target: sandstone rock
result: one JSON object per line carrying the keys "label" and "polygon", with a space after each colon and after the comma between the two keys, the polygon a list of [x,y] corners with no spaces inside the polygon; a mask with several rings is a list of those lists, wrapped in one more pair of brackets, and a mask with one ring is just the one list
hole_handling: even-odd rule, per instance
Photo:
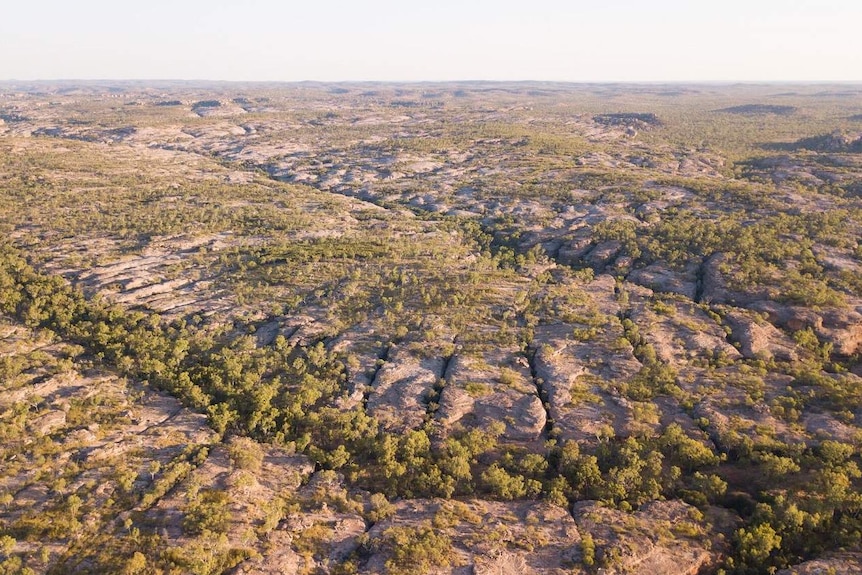
{"label": "sandstone rock", "polygon": [[830,309],[822,311],[823,325],[821,332],[825,339],[834,344],[834,351],[841,355],[851,356],[862,351],[862,304],[855,309]]}
{"label": "sandstone rock", "polygon": [[29,425],[37,434],[46,435],[59,428],[64,426],[66,422],[66,413],[61,410],[56,410],[43,415],[29,423]]}
{"label": "sandstone rock", "polygon": [[594,248],[584,255],[585,262],[596,270],[601,270],[608,266],[620,252],[622,245],[619,241],[613,240],[599,243]]}
{"label": "sandstone rock", "polygon": [[[452,543],[449,567],[431,569],[431,573],[466,575],[470,573],[496,574],[503,573],[515,575],[572,572],[572,565],[579,563],[579,531],[573,519],[565,509],[541,502],[530,501],[497,502],[476,500],[458,501],[423,500],[397,502],[395,515],[374,525],[369,531],[371,555],[360,571],[367,574],[386,573],[385,564],[391,552],[384,544],[387,530],[391,528],[412,528],[431,525],[435,517],[439,518],[434,530],[449,537]],[[573,573],[585,573],[576,566]]]}
{"label": "sandstone rock", "polygon": [[644,268],[634,270],[628,275],[626,279],[631,282],[647,287],[655,291],[680,294],[685,296],[691,299],[695,299],[696,289],[696,285],[694,279],[687,274],[683,274],[669,270],[658,264],[653,264]]}
{"label": "sandstone rock", "polygon": [[771,322],[792,332],[810,328],[823,340],[834,345],[833,350],[840,355],[849,356],[858,352],[862,347],[862,313],[854,309],[843,309],[831,308],[818,312],[811,309],[797,306],[786,305],[771,301],[762,301],[751,304],[750,308],[767,314]]}
{"label": "sandstone rock", "polygon": [[804,562],[798,565],[778,571],[778,575],[862,575],[862,553],[855,551],[846,552],[828,553],[823,557],[809,561]]}
{"label": "sandstone rock", "polygon": [[794,344],[787,336],[770,324],[765,322],[759,322],[744,312],[726,310],[725,317],[732,330],[732,336],[735,341],[739,342],[741,351],[744,357],[751,359],[758,358],[768,359],[773,358],[784,361],[796,361],[798,357]]}
{"label": "sandstone rock", "polygon": [[591,239],[587,236],[574,239],[567,243],[562,245],[558,251],[557,256],[557,261],[563,265],[575,265],[592,247]]}
{"label": "sandstone rock", "polygon": [[446,429],[460,421],[466,415],[472,412],[475,402],[474,398],[464,389],[454,386],[447,386],[442,390],[437,415],[437,419]]}
{"label": "sandstone rock", "polygon": [[594,439],[598,435],[603,435],[609,425],[616,434],[626,435],[632,422],[631,409],[617,401],[608,390],[612,382],[632,377],[642,367],[631,354],[631,346],[612,348],[607,340],[582,342],[569,339],[574,326],[563,324],[549,326],[540,326],[535,332],[535,341],[538,345],[534,360],[536,375],[547,395],[550,413],[555,429],[562,439]]}
{"label": "sandstone rock", "polygon": [[[609,563],[604,569],[606,574],[643,573],[670,575],[695,575],[714,559],[704,545],[704,538],[698,534],[704,528],[700,524],[702,515],[697,509],[679,501],[651,502],[632,514],[602,507],[597,502],[583,501],[575,504],[572,513],[580,531],[590,533],[596,545],[598,557]],[[678,531],[686,529],[690,536],[675,537],[672,543],[663,543],[661,532]]]}
{"label": "sandstone rock", "polygon": [[758,301],[749,306],[750,309],[766,314],[770,322],[786,329],[792,332],[799,331],[807,328],[811,328],[817,331],[821,329],[823,325],[823,318],[811,309],[795,306],[791,306],[772,301]]}
{"label": "sandstone rock", "polygon": [[237,575],[291,575],[301,573],[303,569],[303,558],[292,548],[293,534],[284,531],[278,530],[271,533],[268,537],[269,549],[262,557],[241,563],[235,571]]}
{"label": "sandstone rock", "polygon": [[729,258],[727,254],[720,251],[708,257],[703,263],[700,271],[701,281],[701,301],[707,303],[724,303],[734,305],[747,306],[753,302],[758,302],[767,298],[770,294],[766,288],[754,289],[744,292],[738,291],[729,286],[721,270],[722,266],[726,264]]}
{"label": "sandstone rock", "polygon": [[532,379],[526,360],[517,349],[503,349],[488,352],[477,356],[457,355],[451,361],[446,375],[447,381],[441,393],[437,421],[447,428],[460,421],[463,426],[485,428],[493,422],[504,422],[506,426],[503,436],[503,440],[528,441],[538,439],[546,424],[546,414]]}
{"label": "sandstone rock", "polygon": [[381,367],[374,382],[367,403],[367,408],[388,430],[403,431],[420,426],[427,412],[427,403],[435,387],[443,376],[445,362],[442,357],[421,357],[415,350],[403,345],[393,345],[387,362]]}
{"label": "sandstone rock", "polygon": [[637,325],[639,332],[654,348],[657,356],[661,361],[675,367],[685,365],[692,361],[698,361],[721,358],[725,361],[738,359],[742,356],[739,351],[727,342],[727,335],[722,327],[701,308],[689,300],[665,299],[656,298],[651,291],[641,287],[628,285],[630,308],[630,319]]}
{"label": "sandstone rock", "polygon": [[[857,433],[857,428],[843,423],[826,413],[807,413],[802,420],[802,424],[808,432],[813,437],[818,440],[823,440],[828,439],[852,444],[856,441]],[[862,386],[862,380],[858,383]]]}
{"label": "sandstone rock", "polygon": [[[749,393],[732,385],[726,385],[721,391],[704,398],[694,406],[693,415],[696,419],[702,419],[706,424],[706,430],[713,443],[723,451],[732,451],[738,443],[740,436],[746,436],[756,442],[766,437],[774,437],[788,443],[810,443],[806,435],[798,427],[772,415],[769,407],[763,400],[753,402]],[[789,376],[772,376],[764,382],[764,388],[771,395],[784,391],[793,378]],[[717,385],[707,380],[702,383],[708,387],[713,388]]]}
{"label": "sandstone rock", "polygon": [[615,278],[609,274],[600,274],[595,276],[593,280],[577,287],[584,293],[587,294],[600,313],[610,316],[609,320],[609,324],[612,328],[616,325],[615,318],[620,314],[620,305],[617,296],[617,283]]}

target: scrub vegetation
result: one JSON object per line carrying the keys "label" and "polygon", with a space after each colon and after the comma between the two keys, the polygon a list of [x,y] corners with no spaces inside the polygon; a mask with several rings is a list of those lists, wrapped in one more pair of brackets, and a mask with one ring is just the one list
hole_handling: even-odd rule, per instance
{"label": "scrub vegetation", "polygon": [[0,573],[664,573],[856,573],[862,563],[862,137],[860,88],[853,86],[649,86],[537,84],[93,84],[0,84]]}

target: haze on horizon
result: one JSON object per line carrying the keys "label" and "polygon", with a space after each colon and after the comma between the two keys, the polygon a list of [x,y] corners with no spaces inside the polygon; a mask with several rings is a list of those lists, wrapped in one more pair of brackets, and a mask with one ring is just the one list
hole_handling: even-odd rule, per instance
{"label": "haze on horizon", "polygon": [[717,5],[679,0],[609,0],[605,2],[538,0],[528,3],[511,0],[444,0],[422,4],[391,0],[321,0],[317,2],[246,0],[242,3],[223,0],[151,0],[145,3],[119,3],[103,0],[10,2],[0,23],[0,80],[71,79],[189,79],[262,81],[355,81],[536,80],[581,82],[814,81],[862,82],[862,53],[857,44],[862,8],[857,0],[727,0]]}

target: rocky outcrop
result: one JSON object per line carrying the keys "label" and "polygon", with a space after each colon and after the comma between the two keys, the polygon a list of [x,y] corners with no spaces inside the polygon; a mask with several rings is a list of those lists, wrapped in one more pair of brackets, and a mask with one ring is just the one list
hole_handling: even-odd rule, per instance
{"label": "rocky outcrop", "polygon": [[726,304],[741,306],[746,306],[751,303],[769,298],[770,293],[766,288],[754,288],[744,292],[734,289],[726,280],[721,268],[728,263],[729,255],[722,252],[718,252],[709,256],[704,260],[699,273],[701,284],[699,292],[701,303]]}
{"label": "rocky outcrop", "polygon": [[507,425],[502,438],[514,441],[531,441],[539,438],[546,425],[546,414],[532,379],[526,359],[518,350],[500,349],[473,356],[463,355],[455,356],[449,366],[446,384],[442,390],[436,420],[447,430],[456,425],[469,429],[474,427],[485,428],[493,422],[503,422]]}
{"label": "rocky outcrop", "polygon": [[[5,463],[0,479],[0,492],[16,494],[0,508],[0,522],[6,526],[19,520],[46,519],[69,498],[87,501],[74,530],[80,532],[81,525],[119,541],[144,524],[163,539],[165,547],[180,553],[185,545],[194,546],[195,539],[186,520],[189,508],[202,491],[225,494],[228,506],[223,527],[226,539],[214,547],[255,549],[254,554],[261,554],[269,544],[255,534],[277,510],[277,499],[294,492],[311,474],[314,466],[306,457],[240,437],[222,444],[218,435],[207,425],[206,416],[184,409],[175,398],[153,391],[147,385],[93,369],[90,361],[66,360],[69,349],[63,342],[45,342],[31,337],[26,331],[7,331],[0,343],[0,355],[6,358],[27,355],[36,341],[44,368],[56,368],[56,362],[63,361],[63,373],[35,385],[25,380],[19,389],[0,388],[0,413],[5,423],[10,407],[23,401],[33,406],[23,423],[26,434],[20,438],[6,436],[0,455]],[[40,537],[45,559],[36,558],[29,543],[23,541],[15,548],[28,555],[28,563],[38,572],[45,572],[66,554],[77,555],[76,540],[65,533]],[[15,462],[34,449],[34,440],[53,449],[39,464],[39,476]],[[239,463],[231,452],[252,454],[247,463]],[[39,378],[41,370],[28,374]],[[286,557],[281,566],[291,565]]]}
{"label": "rocky outcrop", "polygon": [[393,551],[388,534],[394,529],[411,530],[434,525],[435,532],[451,540],[451,549],[442,559],[449,564],[430,568],[430,574],[532,574],[568,572],[586,573],[577,566],[580,562],[580,532],[566,509],[545,503],[532,501],[498,502],[476,500],[458,501],[426,500],[399,501],[393,516],[376,524],[368,531],[370,556],[360,566],[360,573],[386,573],[385,562],[392,557]]}
{"label": "rocky outcrop", "polygon": [[717,360],[732,361],[741,357],[740,351],[728,343],[724,329],[699,306],[690,301],[677,298],[663,298],[655,294],[650,290],[637,286],[627,286],[630,304],[629,315],[638,328],[640,334],[653,348],[658,359],[674,367],[684,365],[694,360]]}
{"label": "rocky outcrop", "polygon": [[556,431],[562,439],[586,440],[606,435],[608,427],[616,434],[626,435],[633,422],[631,407],[627,401],[614,393],[612,384],[616,381],[625,381],[639,371],[641,365],[632,355],[630,346],[611,347],[609,342],[603,340],[583,342],[570,339],[574,326],[564,325],[541,326],[536,330],[535,339],[537,346],[534,360],[536,377],[541,380],[548,398],[550,414]]}
{"label": "rocky outcrop", "polygon": [[778,571],[777,575],[862,575],[862,553],[855,551],[854,552],[834,553],[830,553],[821,558],[807,561],[789,568]]}
{"label": "rocky outcrop", "polygon": [[573,239],[563,244],[559,249],[557,253],[557,261],[564,265],[573,265],[578,262],[582,257],[592,249],[592,242],[589,236],[585,235],[586,236]]}
{"label": "rocky outcrop", "polygon": [[840,355],[849,356],[859,352],[862,348],[862,313],[852,308],[829,308],[818,311],[805,307],[786,305],[771,301],[762,301],[753,303],[749,308],[766,314],[770,322],[792,332],[811,328],[821,340],[832,344],[834,352]]}
{"label": "rocky outcrop", "polygon": [[822,326],[818,333],[828,342],[832,343],[834,351],[840,355],[849,356],[862,352],[862,312],[862,302],[854,309],[829,309],[821,312]]}
{"label": "rocky outcrop", "polygon": [[740,310],[731,310],[723,309],[725,319],[732,331],[731,338],[740,345],[739,349],[744,357],[750,359],[776,359],[782,361],[796,361],[798,357],[795,344],[786,335],[771,324]]}
{"label": "rocky outcrop", "polygon": [[622,247],[621,243],[615,240],[598,243],[594,248],[584,255],[584,261],[590,266],[599,271],[610,265],[620,252]]}
{"label": "rocky outcrop", "polygon": [[691,276],[672,271],[658,264],[651,264],[650,266],[634,270],[628,275],[626,279],[631,282],[644,286],[658,292],[671,293],[679,294],[694,300],[697,289],[696,280]]}
{"label": "rocky outcrop", "polygon": [[427,414],[427,405],[438,382],[443,376],[442,372],[446,362],[442,357],[423,357],[423,351],[404,345],[393,345],[387,361],[378,372],[369,395],[366,406],[369,412],[380,420],[385,428],[394,431],[403,431],[419,427]]}
{"label": "rocky outcrop", "polygon": [[[596,548],[596,563],[602,566],[602,572],[611,575],[627,573],[646,573],[668,575],[696,575],[714,559],[707,547],[701,526],[702,514],[695,508],[678,501],[653,502],[630,514],[603,507],[596,502],[584,501],[575,504],[572,513],[580,531],[592,535]],[[621,524],[629,525],[626,529],[618,529]]]}

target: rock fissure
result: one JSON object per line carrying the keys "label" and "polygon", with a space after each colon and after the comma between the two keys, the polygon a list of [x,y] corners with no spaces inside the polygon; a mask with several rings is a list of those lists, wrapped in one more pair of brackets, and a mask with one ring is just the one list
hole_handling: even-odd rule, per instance
{"label": "rock fissure", "polygon": [[163,425],[168,422],[172,420],[179,415],[185,411],[185,407],[179,407],[162,420],[153,423],[149,425],[138,433],[139,436],[144,435],[151,431],[153,429]]}
{"label": "rock fissure", "polygon": [[647,345],[645,338],[631,328],[627,323],[634,325],[631,316],[631,310],[621,305],[617,316],[623,329],[624,336],[632,347],[632,355],[637,362],[643,366],[647,365],[644,357],[643,346]]}
{"label": "rock fissure", "polygon": [[377,380],[383,366],[389,361],[389,357],[392,349],[392,344],[390,343],[383,347],[378,356],[373,373],[369,379],[369,384],[365,387],[363,391],[361,404],[364,410],[367,411],[367,405],[371,391],[377,383]]}
{"label": "rock fissure", "polygon": [[425,400],[426,410],[426,419],[428,422],[433,421],[439,408],[439,404],[442,392],[447,383],[447,375],[451,363],[455,356],[454,352],[451,354],[442,357],[442,363],[439,375]]}
{"label": "rock fissure", "polygon": [[706,269],[712,257],[712,254],[704,257],[698,267],[695,276],[695,291],[693,299],[695,303],[701,303],[703,299],[705,290],[705,283]]}
{"label": "rock fissure", "polygon": [[546,388],[546,383],[542,378],[538,376],[536,364],[536,355],[537,349],[534,347],[527,346],[524,353],[528,363],[531,378],[536,389],[536,393],[545,413],[545,424],[540,436],[544,441],[554,436],[554,423],[550,408],[550,399],[548,391]]}

